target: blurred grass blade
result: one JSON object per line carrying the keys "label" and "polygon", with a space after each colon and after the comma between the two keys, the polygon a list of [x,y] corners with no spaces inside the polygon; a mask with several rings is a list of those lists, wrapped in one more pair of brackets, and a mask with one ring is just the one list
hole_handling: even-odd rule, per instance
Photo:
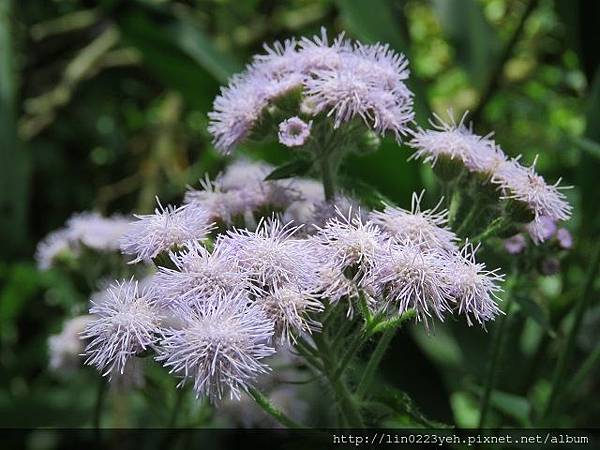
{"label": "blurred grass blade", "polygon": [[480,3],[473,0],[434,0],[433,4],[438,14],[444,34],[455,49],[457,62],[466,70],[476,87],[481,88],[487,79],[489,72],[498,53],[500,47],[498,38],[494,30],[486,20]]}
{"label": "blurred grass blade", "polygon": [[14,11],[12,0],[5,0],[0,2],[0,171],[0,180],[0,232],[2,236],[3,251],[6,256],[26,252],[22,245],[26,242],[27,230],[27,214],[30,165],[29,156],[19,141],[16,131],[16,113],[17,89],[14,63],[16,59],[13,51],[15,46],[13,40],[14,34],[12,23]]}
{"label": "blurred grass blade", "polygon": [[231,75],[242,70],[242,65],[226,54],[217,50],[211,41],[202,30],[181,12],[176,14],[178,20],[171,25],[168,29],[171,36],[176,44],[180,49],[203,67],[221,83],[225,83]]}

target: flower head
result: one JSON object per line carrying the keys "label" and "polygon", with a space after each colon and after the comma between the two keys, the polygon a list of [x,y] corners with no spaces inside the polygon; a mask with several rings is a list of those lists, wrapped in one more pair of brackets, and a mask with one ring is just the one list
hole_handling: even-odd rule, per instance
{"label": "flower head", "polygon": [[521,253],[525,249],[526,245],[526,240],[524,235],[519,233],[509,238],[504,241],[504,248],[509,254],[514,255]]}
{"label": "flower head", "polygon": [[298,147],[304,145],[310,136],[312,124],[312,120],[308,123],[295,116],[285,120],[279,124],[279,130],[278,134],[279,142],[288,147]]}
{"label": "flower head", "polygon": [[557,227],[556,222],[547,216],[537,216],[535,220],[529,223],[526,228],[533,241],[536,243],[547,241],[555,235],[557,231]]}
{"label": "flower head", "polygon": [[424,192],[419,195],[413,193],[410,211],[397,207],[386,205],[384,211],[375,211],[371,213],[370,220],[395,240],[399,242],[407,241],[425,248],[436,249],[452,252],[457,250],[456,242],[458,237],[446,226],[448,211],[440,209],[441,201],[433,208],[429,210],[421,210],[420,205]]}
{"label": "flower head", "polygon": [[487,271],[484,264],[476,262],[475,255],[478,248],[468,244],[463,247],[460,253],[452,259],[451,264],[452,295],[457,305],[458,313],[466,316],[468,324],[472,325],[471,315],[479,324],[484,325],[488,321],[493,319],[501,312],[496,303],[498,299],[497,294],[502,289],[497,285],[505,279],[497,270]]}
{"label": "flower head", "polygon": [[564,228],[561,228],[557,230],[556,237],[559,244],[562,249],[571,249],[573,246],[573,238],[571,234],[568,230]]}
{"label": "flower head", "polygon": [[243,229],[232,230],[221,236],[216,245],[221,249],[227,257],[234,258],[242,269],[256,285],[268,291],[272,291],[276,286],[291,285],[296,287],[303,291],[310,291],[317,281],[316,268],[316,259],[313,248],[306,241],[298,240],[293,237],[298,229],[290,224],[283,225],[277,218],[261,220],[254,232]]}
{"label": "flower head", "polygon": [[61,229],[52,232],[39,242],[36,249],[35,256],[39,270],[48,270],[53,266],[57,257],[62,254],[71,250],[73,250],[69,232],[67,229]]}
{"label": "flower head", "polygon": [[63,325],[61,332],[48,338],[48,349],[50,358],[49,365],[52,370],[68,370],[76,367],[80,362],[80,357],[84,347],[84,342],[79,335],[94,318],[89,315],[82,315],[67,320]]}
{"label": "flower head", "polygon": [[408,241],[403,243],[391,243],[386,252],[381,252],[374,272],[373,283],[377,288],[379,293],[385,300],[389,308],[395,309],[401,314],[412,308],[416,311],[418,320],[424,320],[426,325],[430,317],[434,316],[443,321],[445,312],[450,311],[452,302],[449,267],[449,255],[433,251]]}
{"label": "flower head", "polygon": [[131,262],[149,261],[156,257],[160,252],[166,251],[177,245],[182,245],[190,241],[203,240],[212,229],[209,216],[205,210],[195,205],[186,205],[176,208],[169,206],[164,209],[159,202],[159,207],[155,209],[155,213],[151,215],[137,215],[138,220],[130,224],[129,230],[121,239],[120,243],[122,252],[137,257]]}
{"label": "flower head", "polygon": [[90,248],[97,250],[102,250],[115,251],[119,249],[119,240],[127,231],[130,223],[130,219],[122,216],[104,217],[95,212],[84,212],[72,216],[67,222],[67,226],[71,239],[80,242]]}
{"label": "flower head", "polygon": [[322,311],[324,308],[323,304],[315,297],[309,293],[300,290],[291,286],[285,286],[281,287],[277,287],[271,292],[263,296],[257,298],[256,303],[264,310],[267,317],[274,325],[274,339],[285,345],[290,345],[290,343],[295,341],[297,336],[312,332],[311,330],[319,328],[319,324],[310,318],[309,313]]}
{"label": "flower head", "polygon": [[157,358],[172,372],[183,378],[180,385],[191,379],[193,388],[197,396],[205,395],[213,401],[221,399],[228,389],[232,398],[239,398],[241,392],[246,390],[260,374],[267,372],[268,367],[260,360],[276,352],[269,344],[273,334],[273,323],[268,320],[263,310],[256,305],[248,305],[248,301],[242,293],[236,296],[228,296],[217,302],[207,302],[185,311],[183,316],[184,326],[179,329],[168,330],[165,337],[161,342],[160,352]]}
{"label": "flower head", "polygon": [[109,287],[103,302],[98,304],[93,303],[89,313],[95,316],[94,320],[88,324],[82,334],[83,338],[91,340],[85,350],[86,364],[94,365],[105,375],[123,374],[126,363],[132,357],[148,348],[153,348],[157,342],[162,332],[160,325],[161,317],[153,301],[151,293],[146,289],[139,289],[137,281],[118,282]]}

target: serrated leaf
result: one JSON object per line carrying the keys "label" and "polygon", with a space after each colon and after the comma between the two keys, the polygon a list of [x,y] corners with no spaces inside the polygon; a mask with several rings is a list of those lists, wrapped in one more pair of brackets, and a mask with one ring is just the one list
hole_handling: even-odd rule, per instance
{"label": "serrated leaf", "polygon": [[311,168],[313,163],[312,161],[304,159],[298,159],[282,165],[273,170],[270,174],[265,177],[265,181],[272,180],[276,180],[288,178],[296,176],[303,176],[307,174]]}

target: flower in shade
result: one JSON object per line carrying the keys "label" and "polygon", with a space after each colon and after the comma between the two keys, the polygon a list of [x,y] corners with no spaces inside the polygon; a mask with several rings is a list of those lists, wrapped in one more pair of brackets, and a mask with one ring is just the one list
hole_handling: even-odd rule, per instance
{"label": "flower in shade", "polygon": [[496,293],[502,290],[498,284],[504,280],[503,275],[499,274],[499,268],[491,271],[486,270],[485,264],[476,262],[475,255],[479,248],[467,243],[451,261],[449,274],[452,286],[451,293],[457,305],[458,314],[464,314],[470,327],[473,323],[471,317],[484,327],[486,322],[493,319],[501,312],[496,303],[499,299]]}
{"label": "flower in shade", "polygon": [[221,399],[228,390],[231,398],[239,398],[241,392],[247,390],[259,374],[267,373],[268,367],[260,360],[276,352],[269,344],[273,335],[273,323],[268,320],[263,310],[258,305],[248,305],[248,299],[242,294],[225,297],[218,302],[206,302],[195,308],[181,310],[184,327],[166,331],[157,359],[172,372],[182,378],[181,385],[189,380],[193,382],[193,388],[197,396],[206,396],[213,401]]}
{"label": "flower in shade", "polygon": [[137,282],[133,280],[122,282],[118,282],[109,287],[102,303],[93,303],[90,312],[95,318],[86,327],[81,336],[90,341],[85,350],[86,364],[95,366],[105,375],[123,374],[126,363],[131,358],[149,348],[154,348],[159,339],[162,332],[160,325],[161,317],[154,303],[151,292],[147,289],[140,289]]}
{"label": "flower in shade", "polygon": [[307,123],[298,117],[294,116],[281,122],[279,126],[278,136],[279,142],[288,147],[298,147],[304,145],[310,136],[312,124],[312,120]]}
{"label": "flower in shade", "polygon": [[313,248],[306,241],[293,238],[298,229],[289,223],[284,225],[276,218],[262,219],[254,232],[243,229],[232,230],[220,236],[216,244],[226,257],[230,257],[237,261],[241,268],[256,285],[268,291],[272,291],[275,286],[291,285],[298,288],[302,291],[310,291],[317,282],[317,263]]}
{"label": "flower in shade", "polygon": [[67,222],[67,226],[71,239],[80,242],[86,246],[96,250],[115,251],[119,249],[119,239],[127,232],[131,219],[123,216],[103,217],[95,212],[84,212],[72,216]]}
{"label": "flower in shade", "polygon": [[424,320],[427,326],[429,318],[436,316],[439,320],[444,320],[444,314],[451,310],[450,302],[452,302],[449,266],[450,266],[450,257],[444,253],[432,251],[414,243],[407,241],[402,243],[391,243],[386,251],[378,252],[379,259],[374,270],[373,283],[388,308],[397,310],[401,314],[412,308],[416,313],[418,320]]}
{"label": "flower in shade", "polygon": [[169,250],[174,246],[182,245],[187,242],[205,239],[212,228],[212,223],[206,210],[196,205],[186,205],[176,208],[169,206],[164,209],[159,202],[159,207],[155,209],[155,213],[151,215],[137,215],[138,220],[130,224],[129,230],[120,240],[121,251],[125,254],[136,256],[132,262],[149,261],[156,257],[159,253]]}
{"label": "flower in shade", "polygon": [[61,230],[54,231],[47,235],[43,240],[38,243],[35,254],[37,265],[40,270],[48,270],[53,266],[58,256],[73,250],[71,244],[70,235],[68,229],[59,229]]}
{"label": "flower in shade", "polygon": [[68,370],[76,368],[80,363],[80,358],[81,354],[84,349],[84,342],[79,335],[93,319],[93,316],[87,315],[82,315],[67,320],[63,325],[61,332],[48,338],[48,350],[50,358],[49,365],[52,370]]}
{"label": "flower in shade", "polygon": [[170,253],[170,259],[176,268],[159,267],[158,271],[152,278],[152,284],[158,301],[162,305],[174,308],[184,305],[192,305],[199,304],[209,301],[217,301],[224,296],[253,288],[246,275],[240,269],[234,260],[225,256],[218,247],[211,253],[199,243],[190,243],[184,251]]}
{"label": "flower in shade", "polygon": [[252,185],[262,183],[269,173],[273,171],[276,167],[261,161],[252,161],[245,159],[239,159],[229,164],[225,170],[217,178],[218,185],[223,191],[242,190],[247,189],[248,185]]}
{"label": "flower in shade", "polygon": [[271,292],[263,296],[257,298],[256,302],[265,312],[267,317],[274,325],[274,339],[284,345],[290,345],[291,342],[295,342],[296,337],[307,333],[311,333],[311,330],[319,328],[320,324],[311,319],[309,314],[322,311],[324,308],[323,304],[315,297],[309,293],[301,291],[297,288],[290,286],[285,286],[281,287],[277,287]]}
{"label": "flower in shade", "polygon": [[367,219],[368,213],[369,210],[360,204],[358,200],[350,196],[338,193],[333,199],[329,200],[324,199],[315,203],[314,203],[312,219],[308,222],[311,224],[309,231],[314,232],[320,227],[324,227],[330,219],[335,217],[340,213],[344,216],[351,215],[352,211],[359,214],[359,215],[363,221]]}
{"label": "flower in shade", "polygon": [[416,245],[431,249],[439,249],[454,253],[457,249],[456,242],[459,238],[446,226],[448,213],[446,209],[441,209],[441,200],[434,208],[427,210],[422,210],[420,204],[424,194],[424,190],[419,196],[413,192],[410,211],[386,204],[384,211],[375,211],[371,213],[370,220],[377,225],[388,235],[398,242],[408,241]]}
{"label": "flower in shade", "polygon": [[547,241],[555,235],[557,230],[556,222],[548,216],[537,216],[535,220],[528,224],[526,228],[533,241],[536,243]]}
{"label": "flower in shade", "polygon": [[524,250],[526,246],[526,240],[524,234],[517,234],[505,240],[504,241],[504,247],[507,252],[512,255],[520,254]]}
{"label": "flower in shade", "polygon": [[561,248],[566,249],[571,249],[573,246],[573,239],[571,234],[568,230],[564,228],[561,228],[557,230],[556,235],[557,240]]}

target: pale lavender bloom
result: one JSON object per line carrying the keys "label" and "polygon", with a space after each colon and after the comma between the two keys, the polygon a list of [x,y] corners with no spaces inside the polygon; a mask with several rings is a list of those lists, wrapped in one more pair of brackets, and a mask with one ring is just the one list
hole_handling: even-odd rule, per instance
{"label": "pale lavender bloom", "polygon": [[[316,180],[300,178],[293,178],[289,186],[290,190],[298,195],[298,199],[290,203],[284,211],[284,222],[292,221],[295,223],[308,225],[312,224],[312,220],[315,212],[315,205],[325,200],[322,182]],[[307,232],[309,227],[305,227],[303,231]]]}
{"label": "pale lavender bloom", "polygon": [[537,157],[531,167],[522,166],[516,158],[502,164],[497,170],[492,181],[500,185],[505,193],[503,198],[516,200],[525,203],[535,214],[537,218],[547,216],[555,222],[570,219],[572,209],[561,189],[567,189],[559,186],[561,179],[552,185],[547,184],[543,178],[534,171]]}
{"label": "pale lavender bloom", "polygon": [[309,313],[321,312],[324,308],[323,304],[314,296],[307,292],[304,292],[293,286],[277,287],[271,292],[256,299],[256,303],[265,311],[267,317],[274,325],[274,338],[277,343],[282,345],[287,346],[296,341],[297,336],[309,334],[314,330],[320,328],[320,324],[311,319]]}
{"label": "pale lavender bloom", "polygon": [[60,333],[48,337],[49,368],[55,371],[68,371],[79,367],[81,354],[84,349],[84,342],[79,335],[94,318],[90,315],[81,315],[65,321]]}
{"label": "pale lavender bloom", "polygon": [[103,217],[95,212],[84,212],[72,216],[67,222],[67,227],[71,239],[80,242],[90,248],[97,250],[115,251],[119,249],[119,239],[127,232],[131,219],[123,216]]}
{"label": "pale lavender bloom", "polygon": [[383,243],[383,236],[378,226],[362,220],[360,214],[360,209],[356,212],[350,211],[346,214],[337,209],[337,216],[329,219],[324,227],[318,227],[316,235],[312,239],[317,245],[317,249],[322,260],[341,271],[348,269],[356,270],[355,278],[359,281],[374,267],[376,255]]}
{"label": "pale lavender bloom", "polygon": [[525,249],[526,245],[526,241],[525,237],[521,234],[517,234],[505,240],[504,241],[504,247],[507,252],[512,255],[516,255],[521,253]]}
{"label": "pale lavender bloom", "polygon": [[122,374],[128,360],[147,349],[154,348],[162,332],[160,325],[161,317],[153,301],[151,293],[146,289],[139,289],[137,281],[117,282],[110,287],[103,302],[98,304],[93,303],[89,312],[96,317],[88,324],[81,336],[90,341],[85,350],[86,364],[96,366],[103,376],[109,375]]}
{"label": "pale lavender bloom", "polygon": [[197,396],[207,396],[211,401],[220,400],[228,390],[231,398],[239,398],[242,391],[246,391],[259,375],[268,371],[268,367],[260,360],[276,352],[269,344],[273,335],[273,323],[268,320],[263,310],[256,304],[248,306],[248,300],[243,294],[225,297],[218,302],[207,302],[181,312],[185,324],[182,329],[167,330],[165,339],[161,340],[161,346],[157,360],[161,362],[174,373],[182,378],[180,386],[190,379],[193,383],[193,388]]}
{"label": "pale lavender bloom", "polygon": [[309,231],[313,232],[317,230],[318,227],[323,227],[329,219],[336,217],[339,211],[343,215],[347,216],[353,211],[358,212],[362,220],[365,221],[368,216],[368,209],[364,207],[355,199],[346,195],[338,193],[331,201],[324,200],[314,203],[313,216],[310,222],[313,225]]}
{"label": "pale lavender bloom", "polygon": [[40,270],[48,270],[54,265],[56,258],[60,255],[72,252],[77,252],[77,249],[72,247],[69,231],[66,229],[60,229],[49,234],[42,240],[38,243],[35,254],[35,259]]}
{"label": "pale lavender bloom", "polygon": [[330,45],[327,36],[326,29],[322,27],[320,36],[316,35],[311,38],[303,37],[299,43],[300,50],[298,56],[298,60],[301,72],[307,75],[312,75],[315,70],[332,69],[336,69],[342,65],[344,55],[353,50],[349,41],[344,39],[344,33],[341,33]]}
{"label": "pale lavender bloom", "polygon": [[421,158],[425,163],[430,163],[434,166],[440,157],[459,160],[470,171],[492,175],[496,167],[507,159],[504,154],[491,138],[491,133],[483,137],[473,134],[471,123],[468,127],[464,124],[466,113],[457,124],[449,112],[450,121],[446,122],[434,113],[434,120],[430,120],[431,130],[426,130],[419,128],[408,145],[416,149],[411,158]]}
{"label": "pale lavender bloom", "polygon": [[434,208],[427,210],[421,210],[420,204],[424,194],[424,190],[419,196],[413,192],[410,211],[386,204],[384,211],[375,211],[371,213],[370,220],[395,240],[399,242],[409,241],[414,244],[430,249],[440,249],[451,253],[457,250],[456,242],[459,238],[446,226],[448,211],[441,208],[442,200]]}
{"label": "pale lavender bloom", "polygon": [[[356,44],[353,51],[343,50],[340,66],[333,68],[315,69],[305,83],[306,96],[318,112],[325,111],[334,118],[334,128],[338,128],[344,123],[357,116],[361,117],[365,124],[381,135],[390,130],[398,139],[408,131],[407,125],[415,118],[412,108],[412,94],[403,82],[408,76],[407,62],[402,55],[398,56],[387,46],[379,44],[368,46]],[[389,76],[392,71],[395,76]]]}
{"label": "pale lavender bloom", "polygon": [[340,268],[325,262],[320,265],[318,273],[319,275],[319,285],[316,290],[321,298],[326,299],[331,303],[334,304],[345,298],[352,300],[358,298],[360,293],[357,284],[354,280],[347,278]]}
{"label": "pale lavender bloom", "polygon": [[247,189],[248,185],[260,184],[276,167],[261,161],[252,161],[245,159],[239,159],[229,164],[223,173],[219,174],[216,182],[222,191],[242,190]]}
{"label": "pale lavender bloom", "polygon": [[316,268],[317,262],[314,250],[306,240],[300,240],[293,237],[298,229],[289,223],[284,225],[276,218],[266,220],[261,219],[256,230],[252,232],[244,229],[237,229],[220,236],[216,244],[227,257],[234,258],[252,281],[265,290],[271,290],[276,286],[291,285],[303,291],[310,291],[317,282]]}
{"label": "pale lavender bloom", "polygon": [[533,241],[537,244],[548,240],[556,234],[557,228],[556,222],[548,216],[537,216],[535,220],[528,224],[526,228]]}
{"label": "pale lavender bloom", "polygon": [[403,243],[391,243],[388,249],[379,253],[379,259],[374,272],[373,283],[388,308],[397,310],[401,314],[412,308],[416,312],[418,320],[424,320],[427,326],[429,318],[434,316],[443,321],[445,313],[451,310],[452,294],[452,286],[449,281],[451,277],[449,269],[451,257],[445,254],[429,250],[411,242],[407,241]]}
{"label": "pale lavender bloom", "polygon": [[556,234],[557,240],[559,244],[562,249],[571,249],[573,246],[573,239],[571,234],[568,230],[564,228],[559,228]]}
{"label": "pale lavender bloom", "polygon": [[309,138],[311,133],[312,121],[307,123],[298,117],[294,116],[281,122],[279,126],[278,136],[279,142],[288,147],[298,147],[304,145]]}
{"label": "pale lavender bloom", "polygon": [[161,267],[151,280],[158,302],[168,308],[177,308],[183,305],[195,305],[210,301],[217,301],[222,297],[246,290],[250,290],[254,287],[249,283],[248,278],[239,267],[235,260],[224,255],[218,246],[214,251],[210,252],[200,244],[196,243],[187,244],[187,249],[176,253],[171,251],[170,258],[176,269]]}
{"label": "pale lavender bloom", "polygon": [[499,273],[499,268],[491,271],[486,270],[485,264],[476,262],[475,255],[479,247],[474,247],[470,244],[466,244],[461,250],[460,254],[456,255],[451,261],[449,274],[452,287],[451,293],[457,305],[459,314],[464,314],[470,327],[473,323],[471,317],[484,327],[487,321],[492,320],[501,312],[496,303],[499,298],[496,294],[502,290],[498,284],[504,280],[504,276]]}
{"label": "pale lavender bloom", "polygon": [[195,205],[186,205],[176,208],[169,206],[164,209],[159,202],[154,214],[148,215],[136,215],[137,221],[130,224],[129,231],[120,239],[121,251],[125,254],[137,256],[132,262],[150,261],[163,251],[167,251],[173,247],[191,241],[203,240],[214,227],[206,210]]}

